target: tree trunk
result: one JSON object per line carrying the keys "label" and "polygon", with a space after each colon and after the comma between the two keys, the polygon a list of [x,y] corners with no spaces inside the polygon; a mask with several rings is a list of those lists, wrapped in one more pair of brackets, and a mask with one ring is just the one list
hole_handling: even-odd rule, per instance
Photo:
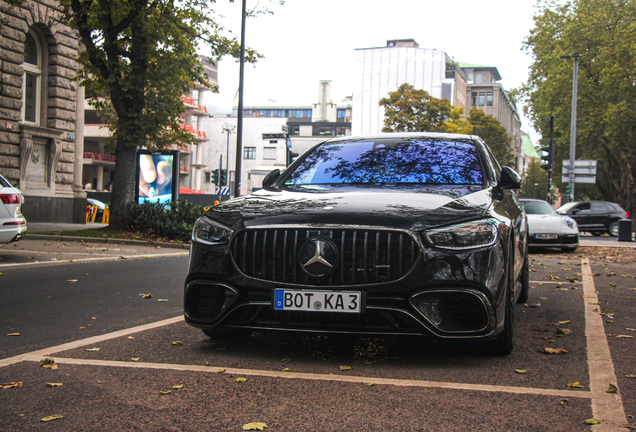
{"label": "tree trunk", "polygon": [[127,144],[121,137],[117,139],[116,152],[116,160],[115,173],[111,198],[111,203],[110,207],[111,211],[109,224],[111,228],[120,229],[125,229],[121,215],[121,213],[128,203],[133,202],[135,198],[136,153],[137,147]]}

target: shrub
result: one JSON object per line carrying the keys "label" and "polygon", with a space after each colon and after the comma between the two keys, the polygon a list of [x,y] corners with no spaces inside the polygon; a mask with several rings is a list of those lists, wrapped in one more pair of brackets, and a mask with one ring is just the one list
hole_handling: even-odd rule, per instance
{"label": "shrub", "polygon": [[204,212],[203,207],[191,203],[185,200],[177,200],[168,205],[163,203],[151,202],[145,202],[138,204],[133,202],[128,204],[122,213],[122,218],[128,230],[133,233],[139,232],[151,238],[155,237],[173,240],[188,241],[191,236],[191,231],[194,223]]}

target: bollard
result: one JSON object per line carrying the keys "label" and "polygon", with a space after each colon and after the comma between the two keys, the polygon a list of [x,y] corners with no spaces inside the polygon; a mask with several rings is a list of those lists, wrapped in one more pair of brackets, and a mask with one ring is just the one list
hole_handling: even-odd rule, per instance
{"label": "bollard", "polygon": [[632,235],[632,219],[620,219],[618,222],[619,226],[618,237],[618,242],[633,242]]}

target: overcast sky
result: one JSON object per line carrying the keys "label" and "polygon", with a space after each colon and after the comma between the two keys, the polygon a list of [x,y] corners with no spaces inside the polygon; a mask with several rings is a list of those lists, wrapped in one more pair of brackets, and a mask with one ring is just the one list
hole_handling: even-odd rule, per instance
{"label": "overcast sky", "polygon": [[[267,0],[247,0],[247,9],[268,4],[275,14],[248,18],[246,28],[246,44],[266,56],[255,65],[245,65],[244,105],[280,104],[309,105],[317,101],[319,80],[332,80],[332,100],[337,103],[354,92],[354,50],[358,48],[383,47],[388,39],[415,39],[421,48],[431,48],[445,51],[452,59],[461,62],[497,67],[502,78],[501,84],[508,90],[525,82],[532,59],[522,48],[522,43],[532,29],[536,0],[457,0],[451,1],[427,0],[394,0],[386,2],[364,0],[286,0],[283,6],[273,5]],[[218,79],[221,93],[211,97],[208,103],[229,111],[239,103],[237,95],[239,74],[238,64],[228,57],[220,61]],[[240,38],[240,18],[241,0],[229,4],[224,0],[218,0],[215,9],[225,14],[222,22],[236,37]],[[528,121],[524,117],[521,130],[532,131]]]}

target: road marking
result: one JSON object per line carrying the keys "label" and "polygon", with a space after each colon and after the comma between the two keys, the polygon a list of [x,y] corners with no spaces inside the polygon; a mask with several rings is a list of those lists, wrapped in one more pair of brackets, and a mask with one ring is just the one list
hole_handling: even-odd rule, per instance
{"label": "road marking", "polygon": [[184,256],[188,255],[190,252],[178,252],[174,253],[153,254],[135,255],[122,255],[90,258],[47,261],[43,261],[20,263],[16,263],[0,264],[0,268],[5,267],[14,267],[38,265],[62,264],[69,263],[93,262],[96,261],[110,261],[122,259],[131,259],[154,258],[161,257]]}
{"label": "road marking", "polygon": [[[225,369],[225,373],[232,374],[273,378],[298,379],[322,381],[329,381],[367,384],[372,382],[376,385],[389,385],[405,387],[440,388],[444,389],[495,392],[561,397],[584,398],[588,399],[592,397],[591,393],[587,391],[580,391],[520,387],[429,381],[421,380],[393,379],[344,375],[287,372],[232,368],[216,366],[181,365],[177,364],[133,362],[53,357],[55,363],[72,365],[150,369],[216,373],[220,369]],[[44,356],[32,354],[22,356],[22,360],[26,361],[39,362]]]}
{"label": "road marking", "polygon": [[180,322],[184,320],[184,316],[175,317],[143,325],[117,331],[102,335],[95,336],[36,351],[7,358],[0,360],[0,368],[24,361],[25,357],[30,357],[37,356],[41,358],[43,356],[49,356],[56,353],[102,342],[108,340],[168,325]]}
{"label": "road marking", "polygon": [[592,412],[594,417],[604,420],[603,424],[591,427],[595,431],[613,431],[620,430],[627,422],[620,393],[611,394],[606,392],[610,383],[618,387],[602,317],[599,312],[598,299],[593,279],[591,267],[588,258],[581,258],[581,265],[583,277],[583,294],[585,298],[585,314],[588,364],[590,376],[590,387]]}
{"label": "road marking", "polygon": [[528,283],[547,284],[566,284],[566,283],[571,285],[576,284],[580,284],[583,282],[571,282],[568,280],[564,281],[531,281]]}

